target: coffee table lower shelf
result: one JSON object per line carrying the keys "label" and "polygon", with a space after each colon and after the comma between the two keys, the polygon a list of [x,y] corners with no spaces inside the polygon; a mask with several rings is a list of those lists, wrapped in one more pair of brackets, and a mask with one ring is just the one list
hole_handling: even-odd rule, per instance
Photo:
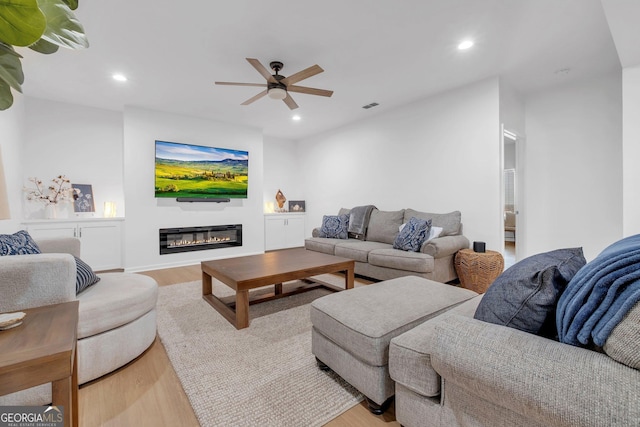
{"label": "coffee table lower shelf", "polygon": [[[239,329],[245,328],[249,326],[249,306],[310,291],[321,288],[336,292],[341,291],[346,289],[321,282],[318,282],[306,279],[301,280],[306,283],[289,291],[283,292],[282,288],[282,284],[275,284],[273,292],[258,296],[250,297],[249,291],[240,292],[236,292],[236,299],[232,302],[225,302],[213,294],[211,289],[206,290],[203,279],[203,299],[206,301],[228,321]],[[240,320],[246,317],[246,321]]]}
{"label": "coffee table lower shelf", "polygon": [[[336,292],[354,287],[354,260],[311,252],[303,249],[295,249],[231,259],[202,262],[202,298],[239,330],[248,327],[250,319],[249,306],[321,288]],[[235,291],[235,300],[226,302],[213,294],[212,278],[217,279]],[[341,288],[319,280],[309,280],[310,277],[322,274],[339,272],[345,273],[345,287]],[[250,290],[273,285],[273,292],[265,294],[250,296]],[[283,291],[283,283],[300,279],[304,284],[287,291]],[[289,264],[298,262],[299,266],[292,269]]]}

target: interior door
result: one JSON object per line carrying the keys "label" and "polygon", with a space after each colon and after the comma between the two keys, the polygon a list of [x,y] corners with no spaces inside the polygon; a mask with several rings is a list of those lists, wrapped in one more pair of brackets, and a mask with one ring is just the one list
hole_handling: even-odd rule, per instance
{"label": "interior door", "polygon": [[501,195],[503,230],[503,234],[504,248],[503,253],[506,267],[513,265],[516,261],[517,257],[518,237],[518,222],[519,213],[518,200],[519,192],[518,137],[515,133],[503,128],[502,136],[502,151],[501,166],[502,170]]}

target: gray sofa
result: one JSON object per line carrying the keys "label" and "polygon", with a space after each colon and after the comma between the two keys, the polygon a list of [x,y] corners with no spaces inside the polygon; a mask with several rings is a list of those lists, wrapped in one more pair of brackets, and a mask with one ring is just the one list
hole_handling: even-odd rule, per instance
{"label": "gray sofa", "polygon": [[[80,385],[102,376],[130,362],[144,352],[156,338],[156,305],[158,285],[152,278],[143,275],[119,272],[99,274],[100,281],[76,295],[76,263],[72,254],[80,258],[80,240],[75,238],[37,240],[41,254],[0,256],[0,312],[11,312],[33,307],[48,305],[79,299],[79,319],[77,337],[78,380]],[[0,405],[41,405],[51,402],[51,386],[46,384],[0,397]]]}
{"label": "gray sofa", "polygon": [[[404,209],[396,211],[382,211],[374,209],[371,214],[363,241],[355,238],[341,239],[319,237],[319,228],[314,230],[311,238],[305,239],[305,249],[330,254],[355,260],[355,273],[364,276],[380,280],[386,280],[411,275],[417,276],[444,283],[457,279],[453,259],[458,250],[469,247],[469,241],[462,233],[461,215],[459,211],[443,214],[426,213],[410,209]],[[411,217],[432,220],[432,226],[442,227],[443,231],[440,236],[424,243],[419,252],[409,252],[393,248],[393,243],[402,224],[408,222]],[[341,209],[338,215],[349,214],[350,209]]]}
{"label": "gray sofa", "polygon": [[395,384],[396,419],[405,427],[505,426],[524,427],[561,427],[640,426],[640,371],[616,361],[605,354],[564,344],[518,330],[473,319],[473,314],[484,295],[480,295],[392,339],[389,348],[389,373]]}

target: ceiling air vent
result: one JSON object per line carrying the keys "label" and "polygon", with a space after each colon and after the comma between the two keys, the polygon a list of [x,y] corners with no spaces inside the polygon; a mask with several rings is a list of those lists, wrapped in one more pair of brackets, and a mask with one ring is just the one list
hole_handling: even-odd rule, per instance
{"label": "ceiling air vent", "polygon": [[376,102],[374,102],[367,105],[365,105],[361,108],[367,109],[371,109],[370,108],[380,105]]}

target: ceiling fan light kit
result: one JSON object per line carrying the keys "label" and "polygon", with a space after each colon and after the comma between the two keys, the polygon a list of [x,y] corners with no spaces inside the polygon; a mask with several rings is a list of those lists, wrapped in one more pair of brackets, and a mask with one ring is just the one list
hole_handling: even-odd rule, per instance
{"label": "ceiling fan light kit", "polygon": [[287,97],[287,92],[285,88],[279,87],[275,86],[277,87],[270,87],[268,90],[268,96],[273,99],[279,100],[283,100]]}
{"label": "ceiling fan light kit", "polygon": [[280,75],[279,72],[283,67],[283,63],[279,61],[272,61],[269,65],[274,72],[273,76],[257,59],[251,58],[246,58],[249,63],[266,79],[267,84],[225,82],[214,82],[218,85],[248,86],[263,87],[267,88],[240,105],[248,105],[267,95],[271,99],[281,100],[292,110],[299,108],[288,92],[294,92],[320,96],[331,97],[334,91],[300,86],[295,86],[294,84],[307,78],[311,77],[324,71],[320,66],[314,65],[292,75],[288,77]]}

